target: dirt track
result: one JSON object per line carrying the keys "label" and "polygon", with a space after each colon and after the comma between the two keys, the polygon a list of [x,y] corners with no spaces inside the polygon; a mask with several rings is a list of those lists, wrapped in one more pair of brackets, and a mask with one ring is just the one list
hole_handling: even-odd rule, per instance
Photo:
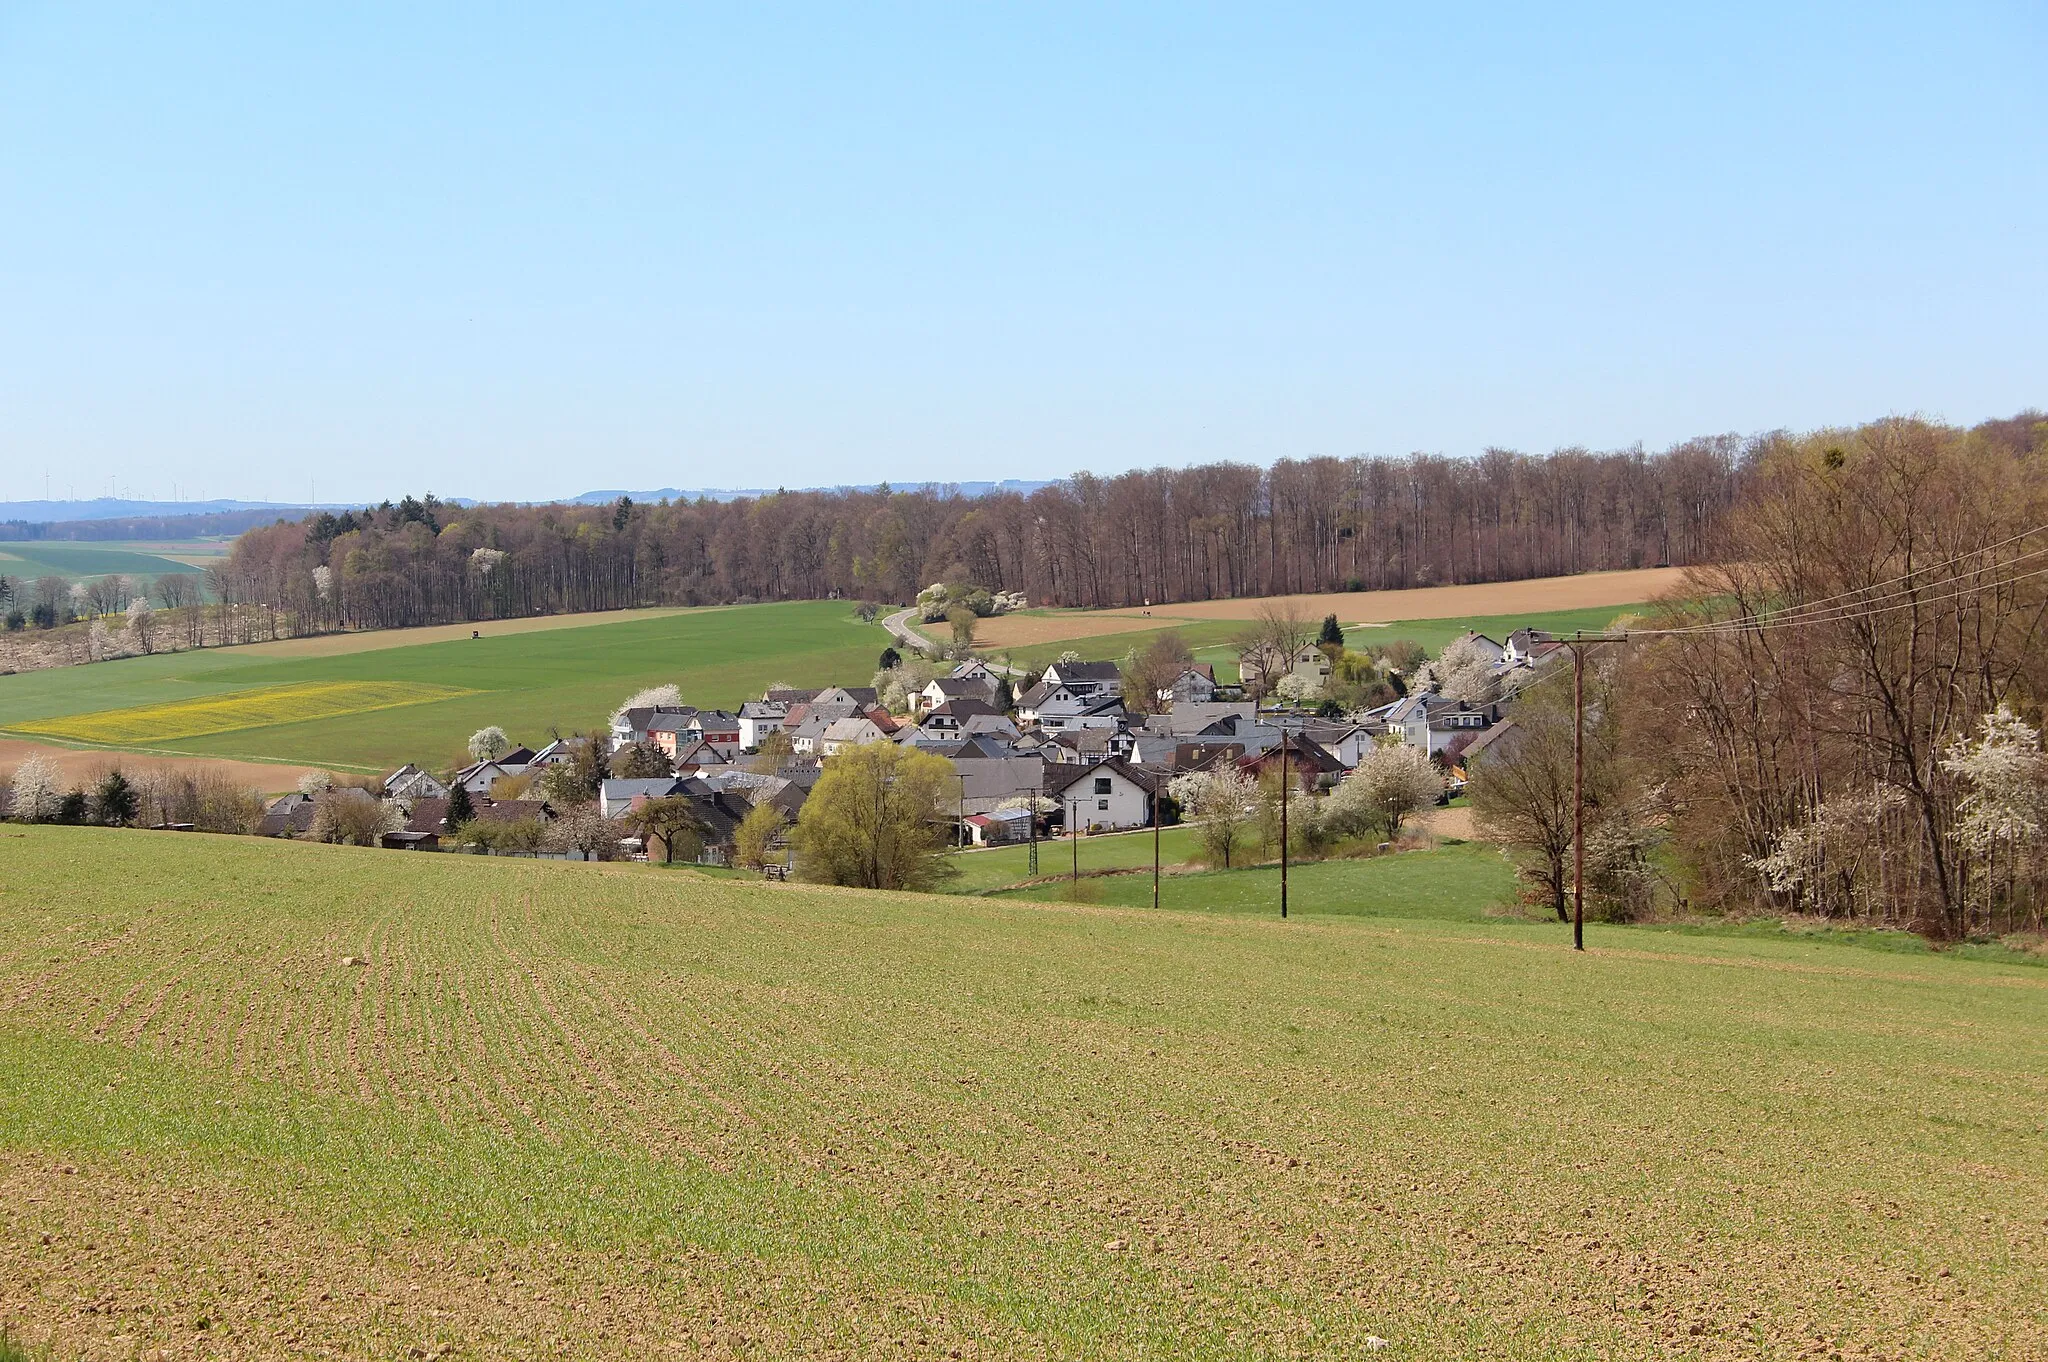
{"label": "dirt track", "polygon": [[1268,604],[1289,607],[1312,619],[1334,612],[1345,627],[1397,620],[1441,619],[1627,605],[1653,599],[1679,584],[1685,569],[1655,568],[1506,582],[1384,591],[1235,599],[1109,610],[997,617],[982,622],[976,641],[985,648],[1017,647],[1162,627],[1179,622],[1249,620]]}
{"label": "dirt track", "polygon": [[66,780],[81,783],[116,764],[131,774],[139,770],[167,768],[181,770],[206,769],[224,771],[233,781],[268,794],[286,792],[296,787],[298,780],[310,771],[324,768],[212,758],[152,756],[125,751],[78,749],[0,737],[0,772],[11,772],[14,767],[34,756],[54,762]]}
{"label": "dirt track", "polygon": [[487,637],[628,622],[688,613],[702,613],[683,607],[573,613],[411,628],[343,633],[237,646],[236,656],[305,657],[338,655],[469,638],[473,630]]}

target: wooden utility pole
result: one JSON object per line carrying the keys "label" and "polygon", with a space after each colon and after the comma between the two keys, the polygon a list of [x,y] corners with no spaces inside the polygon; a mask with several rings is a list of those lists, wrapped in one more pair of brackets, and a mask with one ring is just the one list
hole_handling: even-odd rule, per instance
{"label": "wooden utility pole", "polygon": [[1160,904],[1160,876],[1161,858],[1160,854],[1161,818],[1159,795],[1155,788],[1151,802],[1151,811],[1154,833],[1154,854],[1152,907],[1157,910]]}
{"label": "wooden utility pole", "polygon": [[1571,650],[1573,661],[1574,702],[1574,854],[1574,949],[1583,953],[1583,887],[1584,853],[1583,726],[1584,716],[1583,672],[1585,650],[1600,643],[1624,643],[1630,641],[1627,634],[1586,634],[1581,631],[1568,638],[1546,633],[1540,636],[1546,640],[1559,643]]}
{"label": "wooden utility pole", "polygon": [[1288,839],[1288,813],[1289,795],[1287,757],[1288,753],[1288,741],[1286,732],[1283,726],[1280,742],[1281,767],[1280,780],[1280,828],[1281,834],[1280,915],[1284,920],[1288,915],[1288,878],[1289,862]]}
{"label": "wooden utility pole", "polygon": [[1069,836],[1072,848],[1072,882],[1078,887],[1078,850],[1079,830],[1077,816],[1080,801],[1069,800],[1068,807]]}

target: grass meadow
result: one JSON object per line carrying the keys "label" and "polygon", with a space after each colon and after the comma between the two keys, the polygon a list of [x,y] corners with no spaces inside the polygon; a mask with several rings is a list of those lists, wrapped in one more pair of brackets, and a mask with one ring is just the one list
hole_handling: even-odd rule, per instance
{"label": "grass meadow", "polygon": [[[1346,643],[1356,648],[1408,639],[1434,654],[1454,638],[1474,629],[1499,641],[1517,628],[1530,627],[1561,632],[1604,629],[1620,616],[1641,610],[1640,606],[1606,606],[1515,615],[1490,615],[1443,619],[1401,620],[1361,627],[1346,622]],[[1165,624],[1161,627],[999,650],[998,655],[1010,658],[1016,665],[1041,668],[1071,648],[1090,658],[1120,659],[1132,648],[1141,650],[1163,632],[1177,632],[1199,660],[1213,664],[1220,680],[1236,680],[1237,640],[1249,626],[1242,620],[1208,620]],[[936,634],[940,627],[926,625],[925,632]]]}
{"label": "grass meadow", "polygon": [[[621,698],[642,686],[674,680],[691,703],[734,707],[776,679],[802,685],[867,684],[887,638],[881,629],[859,622],[844,602],[794,602],[693,611],[549,630],[495,634],[489,622],[473,626],[485,636],[324,655],[285,655],[291,644],[202,650],[0,677],[0,731],[42,737],[56,724],[69,742],[101,730],[122,735],[107,745],[177,755],[297,762],[361,772],[389,770],[407,760],[434,767],[455,763],[470,732],[498,723],[519,742],[544,742],[551,727],[577,732],[601,723]],[[237,693],[313,683],[445,687],[462,693],[431,702],[282,721],[204,734],[120,727],[138,707],[218,701]]]}
{"label": "grass meadow", "polygon": [[1307,911],[1294,918],[788,887],[606,866],[392,853],[234,838],[39,827],[0,831],[0,1324],[60,1357],[473,1356],[1361,1357],[1492,1358],[2041,1357],[2048,1342],[2048,970],[1794,941],[1600,929],[1576,956],[1559,931],[1384,901],[1372,914]]}

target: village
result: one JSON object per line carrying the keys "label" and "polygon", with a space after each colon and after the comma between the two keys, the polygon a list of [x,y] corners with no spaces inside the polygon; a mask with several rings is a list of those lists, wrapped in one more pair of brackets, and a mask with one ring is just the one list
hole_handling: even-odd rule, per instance
{"label": "village", "polygon": [[[750,869],[781,879],[792,871],[789,837],[815,784],[844,751],[890,743],[944,759],[954,782],[930,818],[949,846],[964,849],[1173,825],[1193,813],[1190,778],[1233,777],[1243,791],[1282,779],[1307,799],[1336,791],[1376,750],[1403,749],[1428,762],[1428,802],[1447,802],[1463,788],[1467,764],[1513,733],[1502,704],[1563,656],[1563,647],[1526,628],[1498,640],[1468,631],[1431,660],[1396,647],[1349,651],[1333,615],[1320,631],[1281,628],[1239,650],[1235,681],[1218,680],[1215,665],[1155,655],[1092,661],[1070,651],[1035,674],[962,649],[885,650],[872,686],[771,686],[733,711],[689,705],[673,685],[629,696],[602,730],[524,746],[494,727],[472,737],[469,765],[438,773],[414,762],[358,785],[316,783],[270,803],[258,833],[401,848],[579,860],[642,859]],[[1339,692],[1375,702],[1348,708]]]}

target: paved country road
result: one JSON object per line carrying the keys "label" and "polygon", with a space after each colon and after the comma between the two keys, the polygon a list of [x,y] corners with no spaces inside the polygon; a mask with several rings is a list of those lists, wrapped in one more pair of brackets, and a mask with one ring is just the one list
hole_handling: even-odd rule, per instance
{"label": "paved country road", "polygon": [[[891,636],[894,642],[904,648],[920,652],[933,645],[933,641],[915,632],[910,626],[910,620],[918,611],[913,607],[898,611],[882,618],[879,622]],[[999,674],[1007,674],[1013,677],[1022,677],[1027,674],[1026,669],[1002,664],[988,659],[983,659],[989,669]]]}

